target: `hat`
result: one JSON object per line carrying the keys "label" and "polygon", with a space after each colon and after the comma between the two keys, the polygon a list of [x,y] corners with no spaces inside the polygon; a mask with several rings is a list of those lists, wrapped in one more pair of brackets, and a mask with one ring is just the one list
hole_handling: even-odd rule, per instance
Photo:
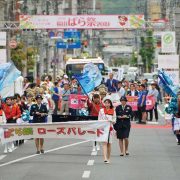
{"label": "hat", "polygon": [[156,85],[156,82],[152,81],[151,84],[152,85]]}
{"label": "hat", "polygon": [[36,97],[36,101],[38,99],[43,99],[41,95],[37,95]]}
{"label": "hat", "polygon": [[127,98],[124,96],[123,95],[120,99],[120,101],[127,101]]}
{"label": "hat", "polygon": [[67,78],[68,78],[68,76],[66,74],[62,77]]}

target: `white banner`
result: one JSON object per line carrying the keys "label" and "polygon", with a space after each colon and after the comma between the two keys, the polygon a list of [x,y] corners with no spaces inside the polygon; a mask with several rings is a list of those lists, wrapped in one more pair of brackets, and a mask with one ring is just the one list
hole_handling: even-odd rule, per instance
{"label": "white banner", "polygon": [[20,15],[20,28],[23,29],[116,29],[133,28],[133,29],[146,27],[145,26],[144,15]]}
{"label": "white banner", "polygon": [[0,46],[6,46],[6,32],[0,32]]}
{"label": "white banner", "polygon": [[0,64],[7,63],[7,50],[5,49],[0,49]]}
{"label": "white banner", "polygon": [[110,126],[110,122],[108,121],[78,121],[74,122],[67,122],[40,124],[19,124],[21,125],[15,124],[5,124],[0,126],[1,127],[3,128],[4,132],[2,137],[1,140],[2,143],[10,142],[23,139],[40,138],[66,138],[83,139],[103,142],[108,140]]}
{"label": "white banner", "polygon": [[170,32],[170,31],[168,32],[162,32],[161,40],[162,46],[162,51],[160,52],[167,53],[175,53],[176,51],[176,45],[175,36],[175,32]]}
{"label": "white banner", "polygon": [[166,72],[171,78],[175,85],[178,85],[179,83],[179,55],[159,55],[158,58],[158,68],[160,69],[164,69]]}

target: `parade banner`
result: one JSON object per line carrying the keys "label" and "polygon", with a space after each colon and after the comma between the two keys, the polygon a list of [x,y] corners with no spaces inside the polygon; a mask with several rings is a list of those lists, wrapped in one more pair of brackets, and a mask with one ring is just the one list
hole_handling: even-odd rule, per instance
{"label": "parade banner", "polygon": [[176,47],[175,36],[175,32],[170,31],[172,32],[167,31],[169,32],[162,32],[161,40],[162,46],[162,51],[160,52],[167,53],[175,53],[176,51]]}
{"label": "parade banner", "polygon": [[69,108],[76,109],[81,109],[85,107],[86,102],[88,98],[88,97],[84,95],[70,94],[69,97]]}
{"label": "parade banner", "polygon": [[2,137],[1,138],[1,142],[4,143],[10,142],[23,139],[40,138],[66,138],[83,139],[97,141],[102,142],[107,141],[109,133],[110,126],[110,122],[108,121],[78,121],[74,122],[69,122],[55,123],[51,123],[43,124],[45,123],[33,124],[5,124],[0,126],[1,127],[3,128],[4,132]]}
{"label": "parade banner", "polygon": [[144,15],[20,15],[20,28],[23,29],[127,29],[125,28],[134,29],[141,28],[145,27],[145,24]]}
{"label": "parade banner", "polygon": [[137,103],[138,97],[136,96],[126,96],[127,100],[128,100],[127,104],[131,106],[133,111],[137,111],[138,109],[137,105],[138,101]]}
{"label": "parade banner", "polygon": [[0,46],[6,46],[6,32],[0,32]]}

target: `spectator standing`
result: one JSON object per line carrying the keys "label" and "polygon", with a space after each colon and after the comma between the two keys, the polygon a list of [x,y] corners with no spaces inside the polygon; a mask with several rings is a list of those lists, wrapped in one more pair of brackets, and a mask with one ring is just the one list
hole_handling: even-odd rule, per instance
{"label": "spectator standing", "polygon": [[106,83],[107,89],[108,87],[108,92],[113,93],[117,92],[118,87],[117,83],[119,82],[117,80],[113,79],[113,73],[110,73],[109,75],[109,79],[107,79]]}
{"label": "spectator standing", "polygon": [[138,120],[139,118],[139,123],[146,124],[146,116],[147,118],[146,109],[146,101],[147,91],[145,90],[146,86],[143,84],[140,85],[140,90],[138,94],[138,112],[139,116]]}
{"label": "spectator standing", "polygon": [[64,84],[64,89],[62,91],[62,96],[61,94],[62,98],[61,106],[60,113],[61,115],[65,112],[66,115],[69,115],[69,101],[68,103],[69,99],[69,95],[71,94],[69,86],[69,84]]}
{"label": "spectator standing", "polygon": [[118,93],[120,97],[125,96],[126,92],[121,81],[119,82],[118,83]]}
{"label": "spectator standing", "polygon": [[59,91],[58,86],[59,88],[59,83],[58,82],[54,82],[54,85],[52,97],[53,100],[55,105],[53,113],[54,114],[56,115],[58,110],[59,96]]}
{"label": "spectator standing", "polygon": [[151,84],[151,89],[149,89],[148,94],[150,96],[154,98],[155,103],[153,109],[152,109],[149,111],[150,115],[150,121],[154,120],[153,119],[153,110],[155,114],[155,118],[157,122],[158,120],[158,114],[157,107],[158,103],[157,100],[159,92],[158,91],[156,88],[156,84],[157,83],[153,82]]}

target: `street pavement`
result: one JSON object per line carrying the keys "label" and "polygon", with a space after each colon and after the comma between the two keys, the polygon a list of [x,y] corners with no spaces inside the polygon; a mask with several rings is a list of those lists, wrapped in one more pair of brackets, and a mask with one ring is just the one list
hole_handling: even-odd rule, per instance
{"label": "street pavement", "polygon": [[34,144],[34,140],[29,140],[11,153],[4,155],[2,145],[0,148],[0,180],[55,180],[59,179],[66,180],[80,180],[82,179],[97,180],[101,179],[106,180],[162,180],[178,180],[180,176],[180,171],[179,167],[180,159],[180,146],[177,145],[175,137],[172,132],[171,128],[162,127],[157,129],[158,125],[150,126],[152,125],[133,125],[130,136],[130,146],[129,148],[130,156],[120,157],[118,142],[115,137],[112,146],[112,155],[110,164],[104,164],[101,150],[96,153],[92,152],[92,142],[82,140],[68,139],[45,139],[45,154],[39,155],[35,154],[36,150]]}

